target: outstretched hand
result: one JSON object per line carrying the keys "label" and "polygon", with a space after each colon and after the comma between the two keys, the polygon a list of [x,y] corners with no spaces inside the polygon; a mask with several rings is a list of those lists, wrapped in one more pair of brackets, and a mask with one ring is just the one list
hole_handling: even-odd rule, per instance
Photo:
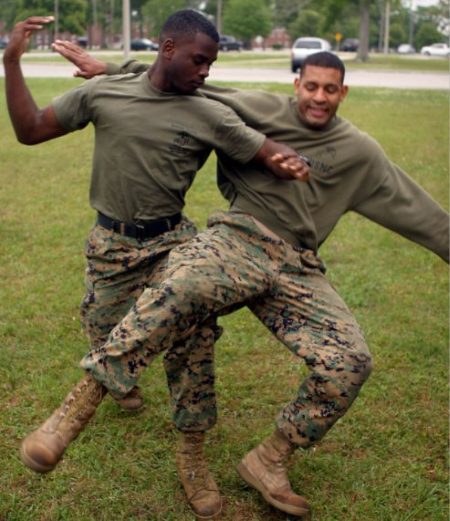
{"label": "outstretched hand", "polygon": [[88,79],[97,75],[106,74],[106,63],[98,60],[93,57],[88,53],[72,42],[61,40],[57,40],[52,44],[52,48],[79,68],[74,73],[74,77],[82,77]]}
{"label": "outstretched hand", "polygon": [[288,180],[290,179],[304,181],[308,181],[309,177],[310,167],[309,161],[306,157],[299,155],[293,155],[290,153],[285,154],[277,153],[270,157],[270,161],[277,165],[279,173],[284,173],[281,177]]}
{"label": "outstretched hand", "polygon": [[38,16],[32,16],[23,21],[17,23],[12,31],[8,45],[4,51],[3,58],[4,63],[18,63],[21,57],[28,48],[30,38],[34,30],[35,31],[40,30],[46,25],[54,21],[54,16],[48,16],[44,17]]}

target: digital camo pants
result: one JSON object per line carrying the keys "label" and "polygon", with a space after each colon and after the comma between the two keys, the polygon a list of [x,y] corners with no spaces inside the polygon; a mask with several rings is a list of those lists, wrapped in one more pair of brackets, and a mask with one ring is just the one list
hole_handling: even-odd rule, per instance
{"label": "digital camo pants", "polygon": [[[185,218],[173,230],[144,241],[140,241],[121,235],[97,225],[93,227],[86,242],[85,252],[87,263],[85,278],[86,293],[81,306],[81,320],[93,349],[101,347],[106,341],[111,330],[127,313],[146,288],[156,287],[161,280],[164,272],[169,251],[192,238],[196,232],[195,226]],[[164,358],[174,415],[175,425],[182,431],[206,430],[214,425],[217,416],[214,389],[214,340],[220,336],[220,328],[212,321],[204,323],[186,340],[174,344]],[[186,361],[186,353],[192,353],[190,357]]]}
{"label": "digital camo pants", "polygon": [[278,428],[297,445],[305,447],[322,438],[328,430],[349,408],[371,371],[371,358],[359,327],[350,311],[325,278],[322,264],[312,251],[296,249],[273,234],[246,214],[231,212],[218,215],[210,221],[210,227],[190,241],[171,251],[163,282],[157,287],[146,289],[126,316],[112,331],[105,345],[90,352],[80,364],[113,392],[122,396],[135,385],[141,373],[158,353],[173,346],[177,341],[188,336],[212,316],[224,313],[237,306],[246,304],[262,323],[294,353],[305,361],[310,373],[301,384],[296,397],[281,410],[277,418]]}

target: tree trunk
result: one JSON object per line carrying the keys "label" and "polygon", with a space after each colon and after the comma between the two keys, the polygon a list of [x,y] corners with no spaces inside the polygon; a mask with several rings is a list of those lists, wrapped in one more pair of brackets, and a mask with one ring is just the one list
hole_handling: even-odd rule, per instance
{"label": "tree trunk", "polygon": [[357,57],[357,60],[365,62],[369,60],[369,45],[370,23],[370,0],[359,0],[360,19],[359,40],[359,45]]}

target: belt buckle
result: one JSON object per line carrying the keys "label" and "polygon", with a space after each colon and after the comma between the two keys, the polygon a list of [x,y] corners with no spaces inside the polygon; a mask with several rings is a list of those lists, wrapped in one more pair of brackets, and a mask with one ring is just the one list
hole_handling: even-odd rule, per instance
{"label": "belt buckle", "polygon": [[144,240],[145,240],[145,226],[142,224],[138,222],[135,223],[136,233],[136,239],[141,241]]}

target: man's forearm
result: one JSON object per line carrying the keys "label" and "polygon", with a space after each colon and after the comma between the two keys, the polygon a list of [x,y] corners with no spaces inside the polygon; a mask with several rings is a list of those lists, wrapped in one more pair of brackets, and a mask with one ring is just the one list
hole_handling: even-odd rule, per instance
{"label": "man's forearm", "polygon": [[263,145],[253,159],[255,161],[263,165],[279,178],[288,180],[290,179],[303,181],[307,181],[309,177],[309,165],[307,159],[299,154],[294,150],[287,146],[276,142],[270,139],[266,138]]}

